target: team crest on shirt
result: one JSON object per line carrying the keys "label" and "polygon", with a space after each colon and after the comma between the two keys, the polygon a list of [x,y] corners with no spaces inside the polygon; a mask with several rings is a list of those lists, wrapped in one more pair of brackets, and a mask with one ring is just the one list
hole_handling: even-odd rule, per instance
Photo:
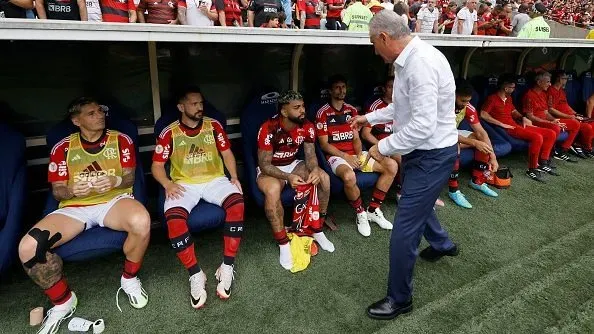
{"label": "team crest on shirt", "polygon": [[159,154],[163,153],[163,149],[164,149],[162,145],[158,145],[155,147],[155,151],[158,155]]}
{"label": "team crest on shirt", "polygon": [[57,164],[55,162],[51,162],[48,167],[49,171],[53,173],[57,171]]}
{"label": "team crest on shirt", "polygon": [[105,158],[109,160],[117,158],[117,153],[115,149],[113,148],[108,148],[104,150],[103,155]]}
{"label": "team crest on shirt", "polygon": [[213,135],[211,134],[209,134],[204,137],[204,142],[209,145],[211,145],[215,143],[215,139]]}

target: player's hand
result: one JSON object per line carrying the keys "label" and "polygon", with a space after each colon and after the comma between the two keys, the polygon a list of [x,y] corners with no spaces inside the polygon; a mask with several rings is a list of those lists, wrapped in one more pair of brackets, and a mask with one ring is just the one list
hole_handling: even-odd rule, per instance
{"label": "player's hand", "polygon": [[524,128],[528,126],[532,126],[533,125],[531,120],[526,117],[523,117],[522,119],[522,123]]}
{"label": "player's hand", "polygon": [[502,127],[504,129],[514,129],[515,127],[511,125],[505,124],[503,124],[499,127]]}
{"label": "player's hand", "polygon": [[368,122],[365,116],[361,115],[357,115],[357,116],[351,118],[349,121],[351,128],[352,129],[358,131],[364,126],[368,124]]}
{"label": "player's hand", "polygon": [[231,177],[230,182],[238,188],[241,194],[243,194],[242,186],[241,185],[240,181],[236,178],[232,178]]}
{"label": "player's hand", "polygon": [[107,176],[99,176],[95,182],[92,182],[92,186],[95,191],[100,194],[105,193],[114,188],[115,182],[116,182],[115,177]]}
{"label": "player's hand", "polygon": [[482,141],[476,140],[474,147],[479,151],[486,154],[490,154],[493,153],[493,148],[488,144]]}
{"label": "player's hand", "polygon": [[497,171],[499,167],[498,162],[494,154],[492,154],[489,163],[490,167],[490,171],[494,173],[497,172]]}
{"label": "player's hand", "polygon": [[170,182],[165,188],[165,191],[166,199],[170,199],[174,200],[182,198],[185,191],[184,187],[174,182]]}
{"label": "player's hand", "polygon": [[298,186],[307,184],[301,177],[295,174],[289,174],[288,179],[289,185],[293,188],[295,189]]}
{"label": "player's hand", "polygon": [[306,179],[306,183],[315,185],[319,184],[320,180],[321,180],[320,173],[321,171],[319,167],[316,167],[310,172],[307,181]]}
{"label": "player's hand", "polygon": [[353,155],[346,155],[344,158],[344,159],[353,169],[357,170],[361,168],[361,164],[359,159],[357,156]]}
{"label": "player's hand", "polygon": [[177,20],[168,20],[168,24],[171,25],[177,25]]}
{"label": "player's hand", "polygon": [[366,158],[363,164],[363,168],[367,165],[371,157],[372,158],[377,162],[380,162],[385,158],[379,151],[377,144],[375,145],[373,145],[368,151],[367,157]]}
{"label": "player's hand", "polygon": [[86,196],[90,193],[92,189],[92,185],[90,182],[86,181],[79,181],[81,182],[74,183],[72,186],[71,190],[74,196],[77,197],[82,197]]}

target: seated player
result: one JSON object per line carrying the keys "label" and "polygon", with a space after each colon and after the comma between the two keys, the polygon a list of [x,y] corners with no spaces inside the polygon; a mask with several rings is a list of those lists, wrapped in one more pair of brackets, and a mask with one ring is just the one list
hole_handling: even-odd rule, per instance
{"label": "seated player", "polygon": [[[229,299],[234,275],[234,262],[244,229],[244,203],[241,186],[237,177],[236,160],[230,148],[230,143],[222,126],[218,121],[203,115],[203,96],[197,88],[192,87],[186,89],[179,97],[177,107],[181,114],[180,119],[167,126],[158,137],[153,158],[152,171],[153,177],[164,187],[166,196],[164,208],[169,240],[178,257],[189,273],[191,304],[196,310],[203,307],[207,298],[205,287],[207,278],[198,263],[194,249],[194,243],[187,224],[188,215],[200,200],[222,207],[226,212],[223,236],[224,241],[223,262],[216,271],[215,276],[218,282],[216,293],[222,299]],[[165,164],[169,160],[171,164],[170,175],[166,173]],[[225,166],[230,174],[230,180],[225,175]]]}
{"label": "seated player", "polygon": [[519,113],[513,104],[511,95],[515,89],[516,83],[515,77],[503,75],[499,80],[498,90],[487,98],[481,110],[481,118],[494,125],[502,127],[512,137],[529,142],[529,150],[528,148],[529,162],[528,169],[525,174],[532,179],[541,182],[545,182],[542,172],[557,175],[550,163],[550,157],[556,138],[556,134],[553,130],[532,126],[532,122],[526,117]]}
{"label": "seated player", "polygon": [[[357,116],[357,110],[352,105],[345,103],[346,89],[346,78],[337,75],[330,78],[329,82],[330,96],[330,101],[318,110],[316,118],[318,139],[321,147],[324,152],[332,170],[344,183],[344,191],[349,202],[356,212],[356,217],[357,228],[360,234],[367,236],[371,235],[371,230],[368,219],[375,222],[383,229],[392,230],[392,223],[385,219],[380,207],[397,173],[397,163],[392,159],[385,159],[377,163],[371,158],[367,164],[363,165],[366,159],[367,152],[362,151],[362,143],[358,132],[352,130],[348,121],[353,117]],[[370,204],[365,211],[356,180],[355,169],[364,172],[379,172],[380,176],[376,184]]]}
{"label": "seated player", "polygon": [[[382,123],[374,125],[367,124],[366,126],[361,129],[361,136],[368,144],[375,145],[382,139],[387,137],[392,134],[393,130],[392,129],[393,124],[389,122],[387,123]],[[384,84],[384,95],[371,103],[367,108],[365,112],[366,114],[386,107],[392,102],[392,93],[394,78],[395,77],[389,76]],[[401,155],[395,155],[390,158],[395,160],[399,166],[401,163]],[[444,207],[444,202],[438,198],[435,203],[438,206]],[[400,199],[400,193],[396,194]],[[398,178],[398,172],[396,178]],[[396,181],[400,183],[400,180]]]}
{"label": "seated player", "polygon": [[547,95],[547,91],[551,85],[551,76],[548,72],[538,73],[535,79],[536,83],[535,86],[528,90],[523,97],[522,103],[524,112],[527,118],[530,119],[533,125],[542,128],[550,129],[554,131],[557,139],[562,130],[568,132],[568,137],[561,145],[561,149],[554,152],[553,157],[559,160],[571,162],[578,162],[568,156],[567,152],[573,144],[579,132],[580,126],[579,122],[575,119],[565,118],[561,119],[557,117],[561,113],[551,109],[549,103]]}
{"label": "seated player", "polygon": [[[464,118],[467,121],[472,129],[472,131],[462,130],[458,130],[459,149],[473,148],[474,152],[474,158],[472,170],[472,177],[469,183],[470,187],[480,191],[486,195],[492,197],[498,197],[497,193],[487,186],[485,171],[496,172],[498,168],[498,163],[491,142],[487,133],[481,124],[477,111],[470,103],[473,90],[469,83],[463,80],[456,81],[456,120],[458,127]],[[465,208],[472,208],[472,206],[460,191],[458,185],[459,168],[460,160],[458,156],[448,183],[449,189],[449,197],[458,205]]]}
{"label": "seated player", "polygon": [[592,115],[594,111],[594,94],[593,94],[587,99],[586,104],[586,118],[591,119],[592,119]]}
{"label": "seated player", "polygon": [[[288,238],[283,222],[284,212],[280,197],[283,189],[287,184],[294,188],[298,186],[311,183],[318,186],[318,194],[321,224],[313,230],[313,237],[324,250],[333,252],[335,248],[322,231],[322,227],[326,217],[330,191],[330,184],[329,177],[318,165],[315,150],[315,130],[313,124],[306,119],[303,98],[297,91],[287,91],[278,98],[279,113],[261,125],[258,135],[258,168],[257,183],[259,188],[264,194],[266,215],[271,224],[274,236],[280,248],[280,255],[279,260],[282,267],[289,270],[294,266]],[[302,145],[304,150],[305,161],[296,159],[297,153]]]}
{"label": "seated player", "polygon": [[51,151],[47,177],[52,185],[52,194],[59,202],[59,208],[45,217],[32,228],[22,239],[19,246],[19,256],[26,272],[36,284],[42,288],[55,306],[49,310],[38,333],[56,333],[62,321],[73,314],[77,306],[77,296],[71,291],[62,271],[63,261],[52,249],[68,242],[84,231],[99,226],[128,233],[123,249],[126,258],[122,275],[120,281],[121,287],[128,296],[130,304],[135,308],[143,308],[148,302],[148,296],[137,277],[150,237],[150,217],[144,206],[132,197],[132,187],[134,183],[136,162],[134,145],[127,135],[105,128],[105,111],[94,99],[81,97],[75,100],[69,108],[70,120],[81,130],[59,141]]}
{"label": "seated player", "polygon": [[547,91],[547,96],[551,114],[560,119],[578,120],[580,126],[579,130],[578,139],[580,146],[571,145],[572,152],[578,157],[583,158],[594,157],[594,152],[592,152],[592,143],[594,139],[594,132],[593,123],[591,123],[582,115],[576,113],[568,104],[565,89],[568,77],[567,73],[562,70],[560,70],[553,73],[551,80],[552,84]]}

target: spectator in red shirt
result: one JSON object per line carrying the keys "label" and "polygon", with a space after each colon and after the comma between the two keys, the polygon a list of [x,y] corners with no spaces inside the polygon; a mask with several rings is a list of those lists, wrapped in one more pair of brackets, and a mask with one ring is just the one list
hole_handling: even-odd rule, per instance
{"label": "spectator in red shirt", "polygon": [[551,85],[551,75],[547,72],[543,72],[538,74],[535,78],[536,82],[535,86],[527,91],[523,98],[523,108],[527,118],[531,120],[534,125],[543,128],[552,129],[555,133],[557,138],[562,131],[568,132],[568,137],[561,145],[560,151],[556,150],[553,157],[559,160],[573,162],[578,162],[569,157],[566,153],[571,147],[579,132],[580,126],[578,121],[574,119],[559,119],[559,112],[554,112],[548,102],[547,91]]}
{"label": "spectator in red shirt", "polygon": [[218,21],[221,26],[230,26],[243,27],[243,20],[241,10],[241,4],[236,0],[215,0],[215,6],[218,13]]}
{"label": "spectator in red shirt", "polygon": [[497,32],[497,36],[507,36],[511,35],[512,31],[511,19],[512,7],[509,3],[503,6],[499,16],[500,21]]}
{"label": "spectator in red shirt", "polygon": [[341,12],[345,7],[345,0],[326,0],[326,4],[328,8],[326,19],[326,30],[343,30],[342,25]]}
{"label": "spectator in red shirt", "polygon": [[320,0],[298,0],[297,4],[300,15],[300,29],[320,29],[320,20],[323,13],[324,3]]}
{"label": "spectator in red shirt", "polygon": [[451,33],[454,23],[456,16],[455,9],[456,11],[457,5],[455,2],[452,2],[448,4],[443,11],[443,12],[440,17],[439,23],[440,24],[439,29],[439,30],[443,29],[444,30],[444,34],[451,34]]}
{"label": "spectator in red shirt", "polygon": [[586,122],[587,119],[581,115],[577,114],[568,103],[565,91],[565,86],[567,82],[568,76],[562,69],[553,73],[552,78],[552,84],[547,91],[547,96],[551,114],[561,119],[566,119],[578,121],[580,126],[579,130],[578,139],[581,147],[572,146],[571,149],[574,154],[581,158],[594,157],[594,153],[592,151],[592,143],[594,139],[594,130],[593,123]]}
{"label": "spectator in red shirt", "polygon": [[494,125],[504,128],[507,133],[512,137],[523,140],[528,141],[529,145],[528,153],[529,157],[529,163],[526,175],[535,181],[545,182],[541,172],[551,173],[555,173],[549,159],[557,136],[553,130],[532,126],[532,122],[517,111],[512,101],[511,95],[515,89],[516,83],[515,77],[511,76],[502,76],[499,80],[499,86],[498,91],[488,97],[481,110],[481,118]]}
{"label": "spectator in red shirt", "polygon": [[[178,0],[140,0],[140,2],[137,10],[138,20],[141,23],[164,24],[170,24],[174,25],[178,24]],[[144,12],[148,11],[148,16],[145,18]],[[208,10],[210,10],[209,6]]]}
{"label": "spectator in red shirt", "polygon": [[100,4],[102,15],[103,22],[133,23],[137,22],[136,8],[135,4],[133,0],[100,0]]}

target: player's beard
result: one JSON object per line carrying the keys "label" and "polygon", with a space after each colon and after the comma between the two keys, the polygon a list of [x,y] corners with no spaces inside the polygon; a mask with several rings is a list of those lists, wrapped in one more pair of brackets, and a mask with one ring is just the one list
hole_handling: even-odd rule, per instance
{"label": "player's beard", "polygon": [[304,121],[305,121],[305,117],[298,117],[288,116],[288,119],[292,122],[299,125],[303,125]]}
{"label": "player's beard", "polygon": [[203,114],[203,112],[197,112],[193,114],[187,113],[186,111],[186,115],[190,120],[198,122],[202,120]]}

